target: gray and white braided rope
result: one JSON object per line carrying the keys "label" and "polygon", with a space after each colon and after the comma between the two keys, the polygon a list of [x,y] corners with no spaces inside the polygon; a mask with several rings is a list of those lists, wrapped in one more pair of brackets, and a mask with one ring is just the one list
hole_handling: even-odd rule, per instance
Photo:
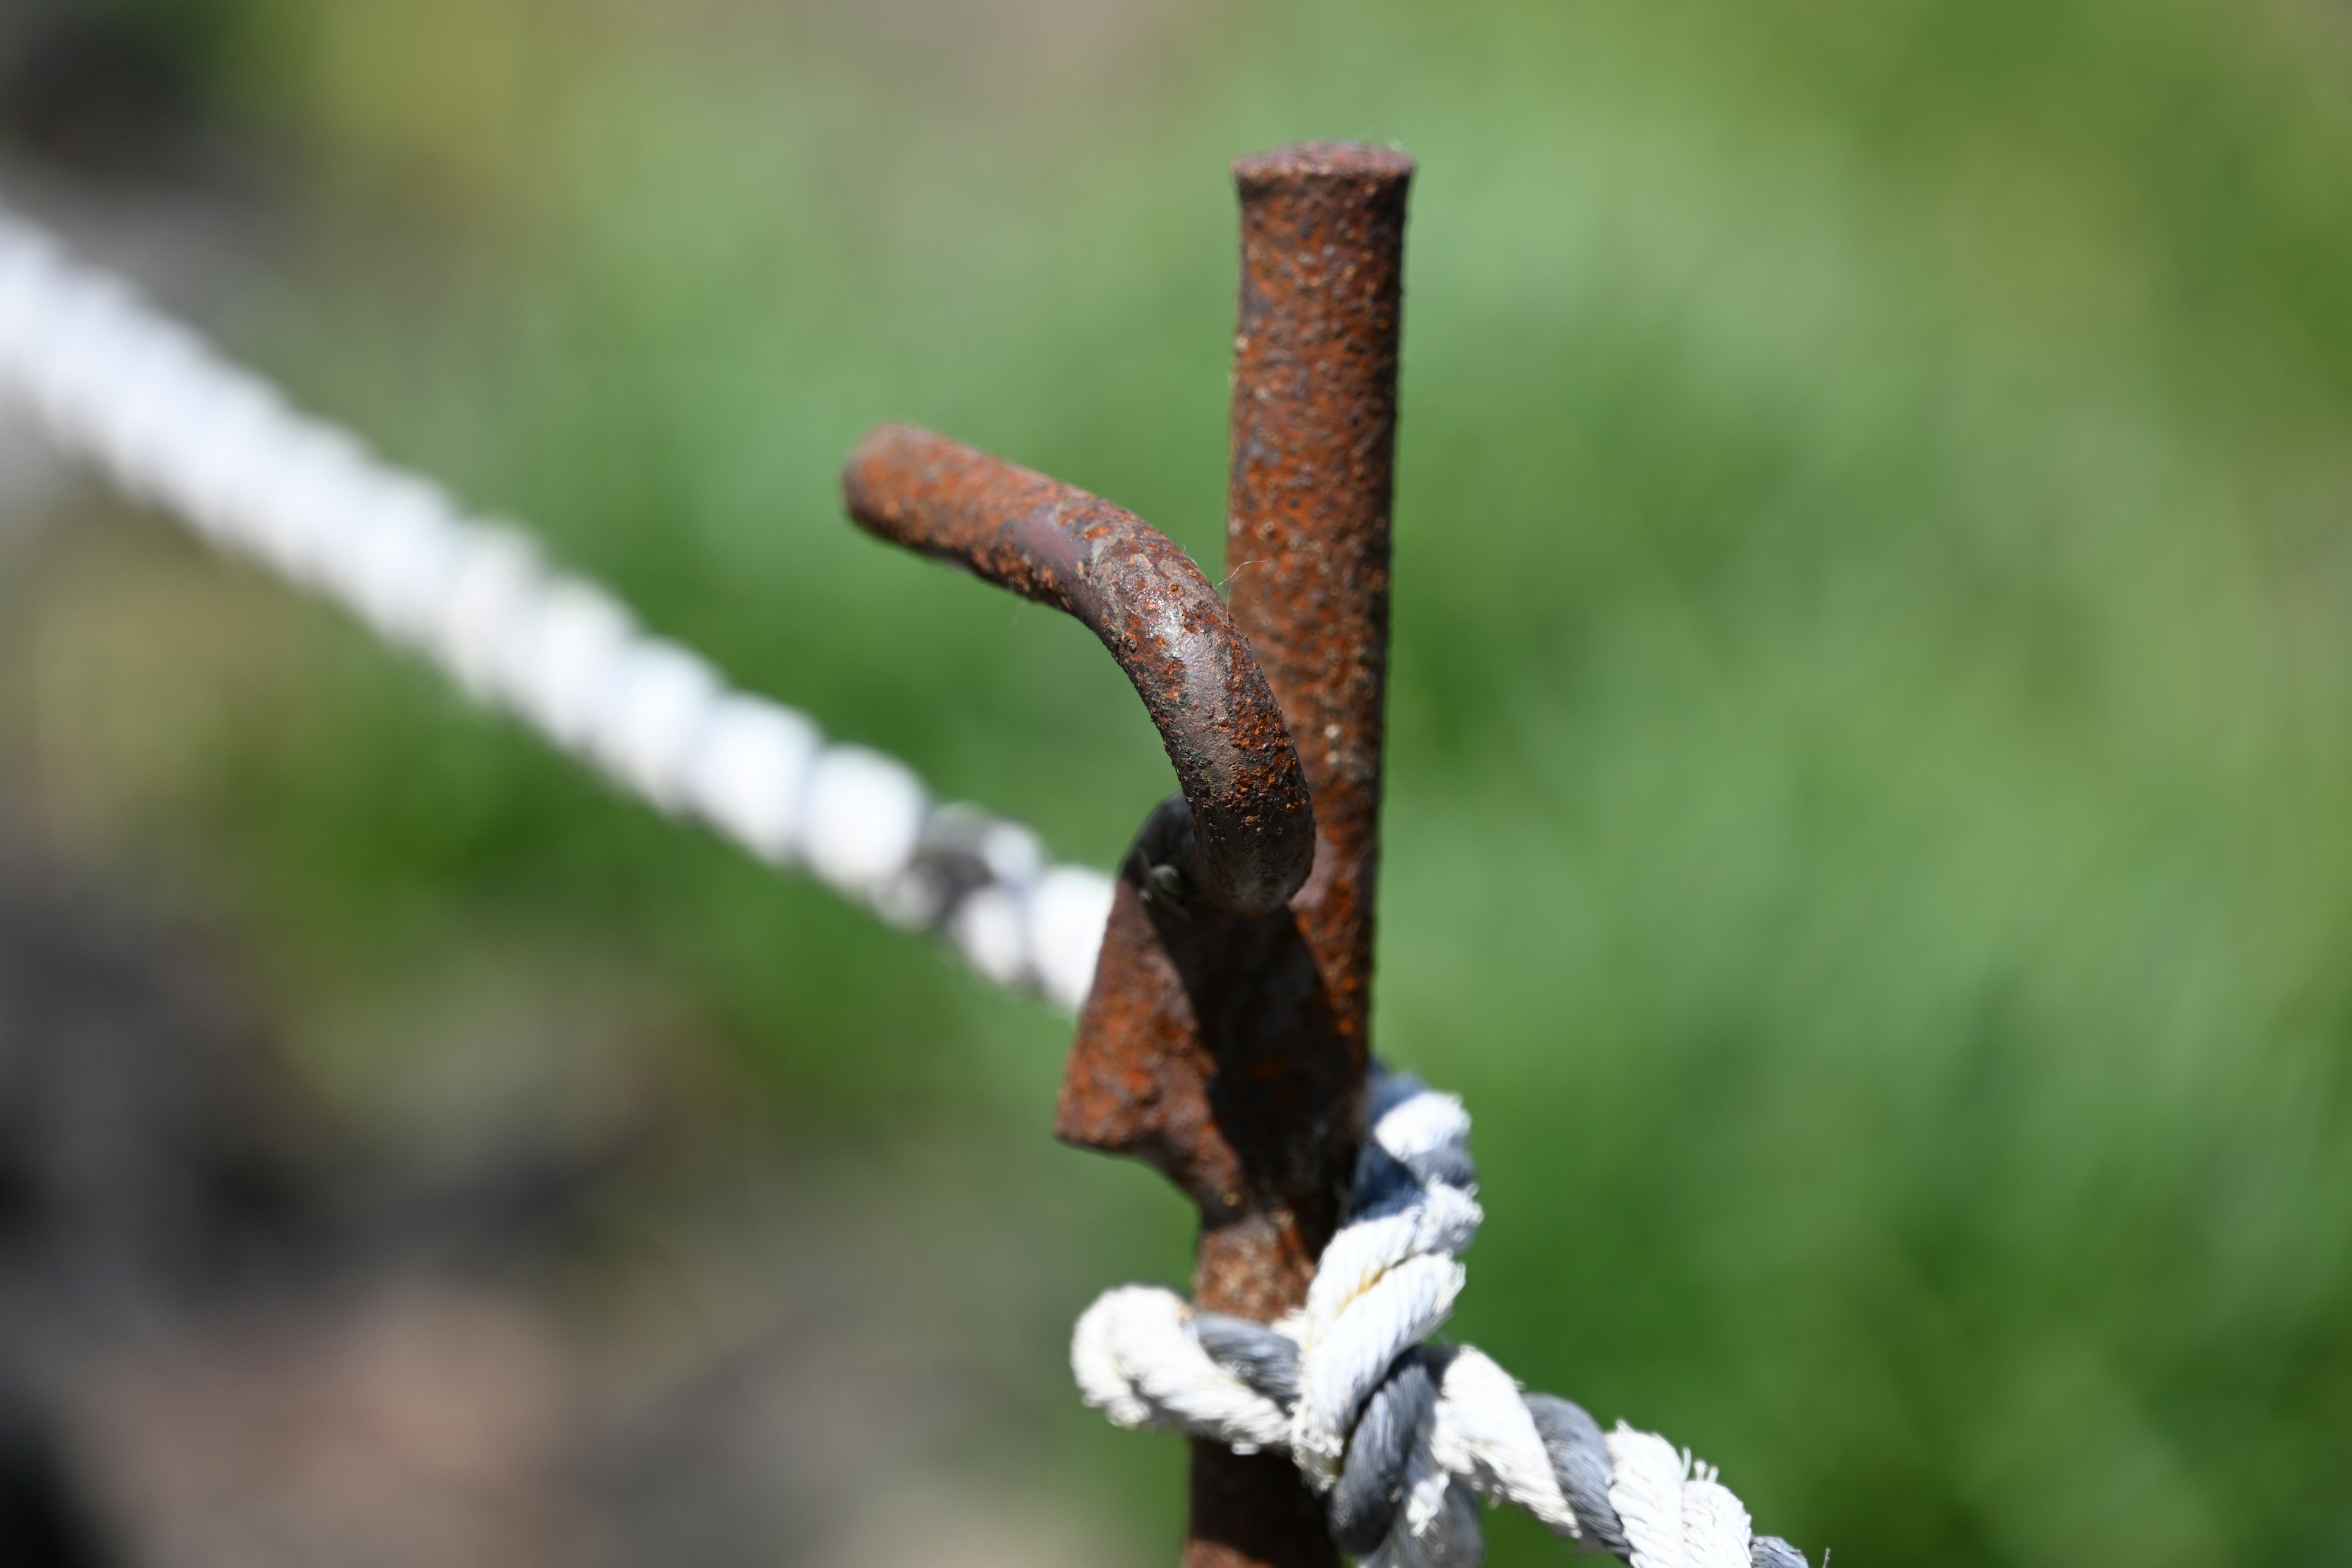
{"label": "gray and white braided rope", "polygon": [[1110,880],[1092,868],[1049,865],[1034,833],[967,806],[933,804],[918,776],[898,761],[859,746],[828,743],[806,714],[730,687],[692,650],[646,633],[604,589],[549,565],[530,540],[511,525],[466,516],[437,485],[382,461],[352,435],[296,411],[270,386],[140,300],[117,280],[73,261],[35,226],[0,208],[0,394],[26,407],[56,446],[100,468],[126,491],[182,519],[205,538],[330,598],[659,810],[696,816],[761,860],[798,865],[902,927],[938,929],[971,965],[999,983],[1041,992],[1074,1010],[1087,994],[1110,900]]}
{"label": "gray and white braided rope", "polygon": [[1244,1451],[1286,1450],[1325,1500],[1333,1538],[1344,1552],[1379,1568],[1473,1568],[1484,1555],[1476,1499],[1517,1503],[1559,1534],[1644,1568],[1805,1568],[1806,1558],[1780,1538],[1753,1535],[1747,1510],[1707,1467],[1657,1436],[1622,1424],[1605,1434],[1583,1407],[1550,1394],[1529,1394],[1476,1349],[1432,1343],[1465,1280],[1461,1259],[1482,1219],[1467,1144],[1469,1119],[1457,1098],[1430,1090],[1410,1075],[1378,1073],[1370,1089],[1370,1125],[1345,1222],[1325,1250],[1303,1308],[1270,1327],[1194,1309],[1169,1289],[1135,1285],[1107,1291],[1079,1320],[1072,1343],[1072,1366],[1085,1401],[1124,1427],[1176,1429]]}

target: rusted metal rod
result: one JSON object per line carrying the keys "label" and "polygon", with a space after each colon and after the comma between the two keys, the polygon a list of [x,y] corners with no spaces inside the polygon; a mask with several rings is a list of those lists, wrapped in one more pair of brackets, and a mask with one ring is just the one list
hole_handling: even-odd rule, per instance
{"label": "rusted metal rod", "polygon": [[869,433],[853,452],[843,480],[849,512],[868,531],[972,572],[1026,598],[1064,610],[1094,631],[1129,677],[1159,729],[1178,777],[1198,850],[1159,862],[1181,879],[1159,889],[1182,906],[1196,895],[1228,910],[1255,913],[1279,907],[1306,880],[1315,852],[1314,817],[1298,758],[1254,655],[1211,584],[1177,545],[1140,518],[1083,490],[919,427],[887,424]]}
{"label": "rusted metal rod", "polygon": [[[1123,879],[1063,1088],[1055,1131],[1069,1142],[1148,1159],[1184,1188],[1202,1210],[1194,1299],[1201,1307],[1266,1321],[1299,1304],[1338,1219],[1362,1128],[1386,665],[1390,510],[1404,214],[1412,162],[1391,150],[1348,144],[1304,144],[1237,163],[1243,238],[1226,563],[1234,618],[1252,643],[1298,747],[1319,823],[1315,869],[1286,909],[1265,917],[1172,920],[1149,898],[1148,868],[1162,851],[1163,818],[1148,822]],[[1195,1442],[1186,1568],[1326,1568],[1338,1561],[1320,1509],[1285,1457],[1239,1455]]]}
{"label": "rusted metal rod", "polygon": [[[1234,167],[1242,213],[1242,267],[1233,388],[1226,561],[1234,618],[1254,646],[1302,755],[1321,829],[1316,872],[1291,907],[1322,989],[1328,1097],[1292,1124],[1293,1158],[1336,1192],[1344,1191],[1360,1130],[1356,1116],[1368,1047],[1389,618],[1391,495],[1404,224],[1412,161],[1391,149],[1307,143],[1243,159]],[[1298,1523],[1300,1485],[1289,1468],[1196,1444],[1186,1568],[1307,1568],[1337,1561],[1318,1508],[1311,1535]],[[1198,1306],[1268,1320],[1298,1304],[1337,1215],[1335,1201],[1307,1210],[1295,1240],[1255,1226],[1204,1230],[1195,1284]]]}
{"label": "rusted metal rod", "polygon": [[1234,166],[1242,209],[1242,273],[1231,405],[1231,455],[1225,565],[1234,618],[1253,645],[1300,752],[1331,863],[1329,879],[1296,905],[1326,975],[1341,1034],[1360,1048],[1369,1008],[1383,746],[1390,590],[1391,519],[1405,208],[1412,161],[1392,149],[1312,142],[1244,159]]}
{"label": "rusted metal rod", "polygon": [[[1227,543],[1230,614],[1181,552],[1140,521],[1085,493],[921,431],[885,426],[859,447],[845,480],[853,513],[867,528],[1086,619],[1126,668],[1166,739],[1187,799],[1165,802],[1148,817],[1123,868],[1094,982],[1066,1066],[1055,1129],[1069,1143],[1148,1160],[1192,1197],[1203,1216],[1194,1280],[1198,1306],[1267,1322],[1302,1302],[1320,1252],[1338,1225],[1363,1125],[1388,624],[1389,531],[1404,211],[1412,162],[1385,148],[1312,142],[1237,163],[1243,237]],[[1186,1568],[1337,1568],[1325,1514],[1286,1456],[1244,1456],[1194,1443]],[[1311,841],[1311,870],[1298,882],[1295,835]]]}

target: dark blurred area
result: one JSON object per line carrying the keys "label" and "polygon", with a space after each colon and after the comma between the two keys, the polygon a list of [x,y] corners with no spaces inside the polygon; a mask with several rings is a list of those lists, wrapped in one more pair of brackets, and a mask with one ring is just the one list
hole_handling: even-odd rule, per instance
{"label": "dark blurred area", "polygon": [[[1652,8],[1528,0],[1457,13],[1381,0],[0,0],[0,194],[388,451],[534,530],[733,675],[1107,866],[1168,779],[1131,695],[1080,632],[858,539],[837,514],[836,465],[870,422],[913,417],[1128,503],[1210,559],[1220,542],[1235,154],[1308,135],[1394,140],[1421,160],[1409,259],[1379,1046],[1469,1103],[1489,1215],[1455,1328],[1527,1380],[1689,1445],[1815,1563],[2200,1564],[2352,1559],[2352,27],[2325,0],[1842,0]],[[1104,1285],[1185,1276],[1188,1216],[1148,1173],[1054,1148],[1046,1133],[1066,1025],[848,909],[614,798],[339,619],[98,489],[0,417],[0,1562],[80,1566],[1163,1561],[1175,1537],[1182,1445],[1110,1431],[1077,1407],[1063,1360],[1069,1320]],[[1494,1563],[1559,1562],[1559,1542],[1493,1515]]]}
{"label": "dark blurred area", "polygon": [[[0,900],[0,1091],[7,1164],[0,1170],[0,1535],[13,1564],[892,1561],[972,1521],[944,1502],[880,1547],[851,1527],[879,1447],[903,1473],[993,1401],[954,1364],[925,1312],[828,1290],[835,1274],[875,1286],[870,1243],[793,1211],[797,1184],[754,1156],[732,1163],[730,1199],[691,1182],[687,1202],[648,1194],[648,1167],[665,1163],[634,1133],[540,1148],[509,1129],[488,1163],[454,1173],[417,1168],[417,1142],[364,1152],[287,1077],[193,944],[131,918],[93,889],[12,851]],[[579,1273],[603,1267],[635,1276],[638,1289],[711,1292],[679,1325],[674,1304],[616,1325],[583,1311]],[[636,1205],[663,1235],[658,1259],[594,1233]]]}
{"label": "dark blurred area", "polygon": [[[0,131],[16,154],[87,180],[142,183],[184,181],[203,173],[215,129],[205,112],[201,34],[167,24],[164,14],[19,0],[0,23]],[[181,15],[200,20],[200,11]]]}

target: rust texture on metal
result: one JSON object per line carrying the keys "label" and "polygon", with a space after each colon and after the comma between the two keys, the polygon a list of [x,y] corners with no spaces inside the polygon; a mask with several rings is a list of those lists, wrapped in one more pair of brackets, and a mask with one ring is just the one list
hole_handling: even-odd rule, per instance
{"label": "rust texture on metal", "polygon": [[1254,646],[1298,748],[1332,861],[1329,881],[1299,905],[1308,940],[1323,966],[1339,1030],[1360,1058],[1369,1008],[1384,727],[1390,592],[1391,517],[1406,195],[1413,164],[1401,153],[1377,147],[1308,143],[1244,160],[1235,168],[1243,216],[1243,268],[1232,405],[1226,564],[1234,619]]}
{"label": "rust texture on metal", "polygon": [[1174,909],[1198,904],[1246,912],[1276,910],[1307,879],[1315,851],[1314,816],[1299,761],[1255,658],[1211,584],[1180,548],[1143,520],[1091,494],[926,430],[887,424],[868,434],[851,455],[843,480],[849,512],[866,530],[1073,616],[1094,631],[1129,677],[1161,734],[1189,809],[1181,855],[1160,861],[1156,894]]}
{"label": "rust texture on metal", "polygon": [[[1319,1253],[1338,1226],[1362,1131],[1386,673],[1391,501],[1405,201],[1413,165],[1400,153],[1353,143],[1306,143],[1241,160],[1242,275],[1233,392],[1225,605],[1188,558],[1140,520],[1086,493],[922,430],[884,426],[854,452],[844,482],[852,514],[868,530],[1076,616],[1094,629],[1129,673],[1165,738],[1184,791],[1150,813],[1121,869],[1097,969],[1066,1069],[1055,1129],[1069,1143],[1148,1160],[1192,1196],[1203,1215],[1193,1288],[1199,1306],[1266,1321],[1302,1303]],[[1321,1508],[1287,1458],[1193,1443],[1187,1568],[1337,1568]]]}
{"label": "rust texture on metal", "polygon": [[[1235,164],[1242,211],[1242,274],[1233,391],[1226,569],[1234,619],[1253,646],[1300,753],[1318,823],[1314,871],[1286,908],[1253,917],[1175,910],[1155,895],[1154,868],[1181,850],[1181,824],[1163,809],[1146,823],[1118,885],[1095,983],[1066,1072],[1055,1131],[1075,1144],[1146,1158],[1197,1200],[1203,1216],[1193,1289],[1199,1305],[1265,1321],[1299,1304],[1340,1212],[1361,1130],[1376,879],[1389,595],[1390,518],[1408,158],[1386,149],[1320,142],[1281,149]],[[1187,1568],[1325,1568],[1338,1558],[1293,1468],[1195,1444]]]}

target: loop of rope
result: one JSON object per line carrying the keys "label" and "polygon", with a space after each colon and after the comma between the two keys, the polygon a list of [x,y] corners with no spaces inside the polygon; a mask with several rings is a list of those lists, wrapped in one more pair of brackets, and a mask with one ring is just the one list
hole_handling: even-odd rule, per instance
{"label": "loop of rope", "polygon": [[1344,1552],[1379,1568],[1473,1568],[1484,1556],[1476,1499],[1517,1503],[1559,1534],[1644,1568],[1807,1568],[1804,1556],[1778,1537],[1753,1535],[1747,1510],[1707,1467],[1657,1436],[1622,1424],[1605,1434],[1585,1409],[1561,1397],[1525,1392],[1500,1366],[1474,1348],[1430,1342],[1449,1315],[1465,1278],[1460,1259],[1482,1220],[1467,1145],[1469,1119],[1457,1098],[1431,1091],[1410,1075],[1376,1072],[1348,1218],[1323,1252],[1303,1308],[1269,1327],[1192,1308],[1171,1290],[1132,1285],[1105,1292],[1077,1321],[1071,1366],[1085,1401],[1123,1427],[1174,1429],[1243,1451],[1286,1450],[1324,1502],[1334,1540]]}
{"label": "loop of rope", "polygon": [[384,462],[350,435],[292,409],[268,384],[226,361],[194,334],[156,313],[115,280],[74,263],[33,226],[0,209],[0,390],[29,410],[56,445],[105,470],[124,490],[184,520],[215,546],[258,562],[355,612],[380,634],[440,667],[478,700],[504,710],[659,810],[697,817],[765,862],[800,865],[900,927],[936,929],[982,975],[1077,1008],[1087,993],[1110,902],[1110,881],[1094,869],[1049,864],[1030,830],[962,805],[933,804],[917,775],[896,760],[856,745],[828,743],[806,714],[729,686],[698,654],[642,630],[620,604],[594,584],[552,567],[515,527],[464,515],[440,487]]}

